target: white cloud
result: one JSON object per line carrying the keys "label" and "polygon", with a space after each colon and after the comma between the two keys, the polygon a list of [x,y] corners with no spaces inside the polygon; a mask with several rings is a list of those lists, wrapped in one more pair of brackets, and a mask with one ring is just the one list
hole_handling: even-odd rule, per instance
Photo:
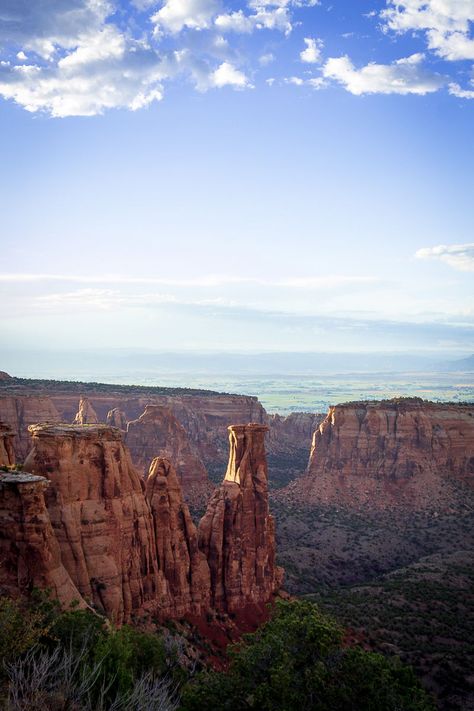
{"label": "white cloud", "polygon": [[387,9],[380,13],[386,30],[390,30],[400,33],[425,31],[428,48],[444,59],[452,61],[474,58],[474,40],[470,35],[470,23],[474,22],[474,0],[389,0]]}
{"label": "white cloud", "polygon": [[457,245],[440,245],[433,247],[419,249],[415,254],[416,258],[423,259],[435,259],[443,262],[455,269],[462,271],[474,271],[474,243],[468,243]]}
{"label": "white cloud", "polygon": [[323,43],[322,40],[313,38],[303,38],[306,45],[306,48],[300,52],[300,58],[302,62],[307,63],[319,63],[321,59],[321,51],[323,47]]}
{"label": "white cloud", "polygon": [[413,94],[424,95],[438,90],[446,84],[446,79],[438,74],[427,71],[421,66],[424,55],[418,53],[396,61],[389,65],[372,63],[365,66],[360,69],[356,69],[348,56],[328,59],[323,68],[324,77],[338,81],[349,92],[356,95],[379,93],[384,94]]}
{"label": "white cloud", "polygon": [[224,62],[213,72],[212,72],[209,79],[211,87],[221,88],[225,86],[231,86],[235,88],[252,88],[252,86],[244,73],[237,69],[230,62]]}
{"label": "white cloud", "polygon": [[23,61],[27,61],[27,56],[23,51],[19,51],[16,56],[18,60]]}
{"label": "white cloud", "polygon": [[106,18],[113,10],[109,0],[49,0],[45,2],[30,0],[1,0],[0,45],[14,45],[34,52],[47,59],[51,58],[59,47],[70,49],[87,40],[88,36],[95,34],[102,26]]}
{"label": "white cloud", "polygon": [[145,45],[128,39],[112,26],[108,26],[91,36],[73,51],[54,63],[44,66],[36,64],[0,67],[0,96],[13,100],[31,112],[45,110],[57,117],[76,115],[89,116],[101,113],[106,109],[121,107],[134,109],[162,98],[161,82],[167,75],[169,70],[155,51]]}
{"label": "white cloud", "polygon": [[178,33],[185,27],[196,30],[201,30],[209,27],[212,17],[219,11],[219,5],[218,0],[166,0],[162,8],[151,17],[152,22],[156,25],[158,32],[163,29],[172,33]]}
{"label": "white cloud", "polygon": [[223,32],[233,32],[245,34],[251,33],[255,30],[277,30],[282,32],[287,35],[291,32],[292,27],[288,10],[286,7],[279,7],[272,9],[265,7],[260,7],[255,14],[247,15],[241,10],[226,14],[219,15],[215,20],[215,24],[218,29]]}
{"label": "white cloud", "polygon": [[[462,89],[459,84],[455,83],[449,83],[449,93],[454,96],[458,98],[467,99],[474,99],[474,89]],[[474,81],[471,81],[471,84],[474,84]]]}

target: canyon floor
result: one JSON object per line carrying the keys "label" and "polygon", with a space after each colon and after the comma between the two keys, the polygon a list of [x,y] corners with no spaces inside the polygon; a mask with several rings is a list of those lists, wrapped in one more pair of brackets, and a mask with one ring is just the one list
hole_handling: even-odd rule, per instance
{"label": "canyon floor", "polygon": [[448,711],[470,711],[474,706],[474,499],[466,496],[464,509],[445,515],[355,512],[331,507],[297,509],[273,498],[272,509],[276,517],[278,562],[286,569],[285,587],[290,593],[312,599],[351,629],[355,637],[369,648],[395,655],[413,665],[428,689],[435,693],[441,710]]}

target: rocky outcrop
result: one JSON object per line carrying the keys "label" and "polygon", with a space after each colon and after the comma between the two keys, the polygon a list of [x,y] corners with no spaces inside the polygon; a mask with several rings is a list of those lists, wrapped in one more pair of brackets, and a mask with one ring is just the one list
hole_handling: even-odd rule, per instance
{"label": "rocky outcrop", "polygon": [[0,592],[14,597],[31,592],[33,587],[49,588],[54,596],[66,606],[75,601],[82,607],[87,606],[62,563],[60,548],[52,528],[48,512],[45,505],[44,493],[48,486],[48,481],[43,477],[25,473],[0,473]]}
{"label": "rocky outcrop", "polygon": [[98,424],[99,422],[98,416],[88,398],[86,397],[81,397],[79,403],[79,407],[74,419],[73,424],[79,425],[90,424]]}
{"label": "rocky outcrop", "polygon": [[211,601],[214,608],[235,613],[248,605],[260,605],[269,601],[280,582],[280,572],[275,565],[275,540],[274,521],[269,512],[267,483],[268,477],[264,439],[268,427],[258,424],[229,426],[229,439],[230,447],[229,462],[223,483],[215,492],[199,525],[199,536],[200,546],[208,560],[211,573]]}
{"label": "rocky outcrop", "polygon": [[0,419],[4,424],[9,425],[15,437],[14,442],[14,448],[16,461],[23,462],[31,447],[31,440],[28,428],[30,425],[38,422],[59,422],[60,418],[59,414],[51,399],[45,396],[26,396],[4,396],[0,397]]}
{"label": "rocky outcrop", "polygon": [[273,414],[268,416],[269,435],[268,436],[268,451],[274,454],[294,454],[301,450],[306,452],[308,457],[314,431],[325,418],[324,414],[301,412],[293,412],[286,416],[282,416],[278,414]]}
{"label": "rocky outcrop", "polygon": [[209,609],[210,587],[210,575],[208,563],[204,555],[198,548],[198,535],[187,506],[184,501],[182,492],[175,469],[169,461],[161,457],[157,457],[152,462],[146,484],[146,494],[152,513],[156,542],[158,568],[162,571],[169,586],[171,611],[173,616],[181,617],[190,612],[195,615],[200,615]]}
{"label": "rocky outcrop", "polygon": [[394,507],[447,509],[459,493],[459,483],[474,486],[474,406],[428,403],[416,398],[379,402],[351,403],[330,408],[328,415],[314,434],[308,470],[304,476],[288,486],[285,494],[304,503],[323,503],[380,508]]}
{"label": "rocky outcrop", "polygon": [[106,420],[106,424],[111,426],[116,427],[124,431],[127,429],[127,419],[125,413],[119,408],[112,408],[107,414]]}
{"label": "rocky outcrop", "polygon": [[0,466],[10,466],[14,465],[15,461],[14,444],[13,446],[14,435],[10,427],[0,422]]}
{"label": "rocky outcrop", "polygon": [[169,408],[156,405],[148,405],[143,413],[139,418],[128,423],[125,441],[132,455],[133,460],[143,473],[147,472],[155,456],[164,457],[170,460],[176,468],[184,493],[189,500],[193,501],[209,494],[210,486],[206,470],[201,460],[191,445],[186,432]]}
{"label": "rocky outcrop", "polygon": [[170,607],[167,585],[157,566],[153,520],[144,493],[141,479],[132,464],[129,452],[122,443],[120,431],[103,425],[74,426],[70,425],[53,426],[40,424],[30,427],[33,440],[33,448],[25,462],[25,469],[48,478],[51,484],[46,493],[46,503],[54,531],[60,546],[63,563],[83,597],[92,601],[118,624],[130,620],[133,613]]}
{"label": "rocky outcrop", "polygon": [[223,484],[212,499],[198,535],[184,500],[176,471],[169,461],[160,457],[153,460],[146,485],[132,464],[128,449],[123,444],[121,430],[104,425],[75,425],[39,424],[30,426],[33,447],[24,464],[29,474],[5,473],[0,483],[0,550],[1,554],[0,583],[6,590],[16,592],[28,591],[33,585],[50,588],[64,605],[77,598],[82,605],[92,604],[118,624],[146,616],[161,620],[171,617],[203,618],[213,609],[237,613],[267,603],[279,581],[274,563],[275,545],[273,520],[268,511],[267,474],[264,445],[265,426],[256,425],[230,427],[231,451],[227,473]]}

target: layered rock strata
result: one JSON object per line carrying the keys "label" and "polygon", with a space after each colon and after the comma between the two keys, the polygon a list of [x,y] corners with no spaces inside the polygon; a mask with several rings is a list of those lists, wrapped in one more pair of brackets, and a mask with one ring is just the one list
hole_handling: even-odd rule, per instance
{"label": "layered rock strata", "polygon": [[9,425],[15,437],[14,442],[14,448],[16,461],[23,462],[31,447],[31,440],[28,428],[31,425],[40,422],[59,422],[60,418],[59,414],[54,404],[50,398],[46,396],[4,396],[0,398],[0,420],[7,425]]}
{"label": "layered rock strata", "polygon": [[213,610],[237,613],[252,606],[262,608],[271,597],[280,579],[274,562],[275,550],[274,525],[268,510],[267,473],[264,445],[265,427],[260,425],[230,427],[231,452],[225,480],[211,501],[202,522],[199,537],[184,501],[177,473],[168,460],[158,457],[153,460],[146,485],[133,466],[120,430],[104,425],[66,425],[38,424],[30,427],[33,447],[25,462],[28,474],[4,473],[0,495],[0,512],[3,527],[0,531],[0,588],[19,593],[28,591],[34,585],[49,587],[64,605],[77,598],[81,605],[93,604],[119,625],[144,615],[163,620],[170,617],[202,617]]}
{"label": "layered rock strata", "polygon": [[46,492],[46,502],[54,531],[60,546],[63,563],[84,598],[92,601],[117,623],[129,620],[133,612],[170,606],[167,584],[157,565],[153,519],[144,494],[142,481],[132,464],[129,452],[122,443],[120,431],[103,425],[75,426],[62,425],[54,426],[40,424],[30,427],[34,446],[25,463],[25,468],[32,472],[46,477],[52,483]]}
{"label": "layered rock strata", "polygon": [[14,435],[11,429],[11,427],[0,422],[0,466],[10,466],[14,465],[15,461],[14,444],[13,446]]}
{"label": "layered rock strata", "polygon": [[27,594],[35,587],[50,589],[53,595],[66,606],[75,601],[82,607],[86,605],[63,564],[59,545],[53,530],[45,503],[44,494],[49,482],[43,477],[25,473],[0,473],[0,592],[15,597],[22,594]]}
{"label": "layered rock strata", "polygon": [[154,457],[158,456],[168,458],[175,466],[182,486],[186,496],[191,500],[204,496],[207,497],[211,489],[206,470],[200,458],[191,445],[186,432],[169,408],[156,405],[148,405],[143,413],[139,418],[128,423],[125,441],[132,455],[133,460],[143,473],[147,472]]}
{"label": "layered rock strata", "polygon": [[379,508],[402,506],[410,508],[447,508],[454,499],[460,483],[474,486],[474,406],[428,403],[416,398],[379,402],[352,403],[331,407],[326,418],[314,433],[309,465],[306,474],[287,488],[287,494],[306,503],[327,503],[369,506]]}
{"label": "layered rock strata", "polygon": [[275,565],[275,540],[274,519],[269,513],[267,484],[268,476],[264,439],[268,427],[258,424],[229,426],[230,452],[228,466],[223,483],[215,492],[199,525],[199,543],[208,560],[211,573],[211,601],[214,608],[234,613],[249,604],[257,605],[268,602],[280,583],[280,572]]}

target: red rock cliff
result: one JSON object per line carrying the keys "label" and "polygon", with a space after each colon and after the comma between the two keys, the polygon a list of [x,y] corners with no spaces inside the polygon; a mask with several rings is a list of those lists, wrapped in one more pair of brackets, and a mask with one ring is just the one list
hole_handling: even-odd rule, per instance
{"label": "red rock cliff", "polygon": [[79,404],[78,411],[75,416],[73,423],[74,424],[82,425],[87,424],[95,424],[99,423],[99,420],[97,414],[88,398],[84,396],[80,398]]}
{"label": "red rock cliff", "polygon": [[59,414],[51,399],[45,396],[38,397],[36,396],[2,396],[0,399],[0,421],[10,426],[15,436],[14,445],[16,460],[22,462],[27,455],[31,447],[31,439],[28,430],[29,425],[39,422],[59,422],[60,418]]}
{"label": "red rock cliff", "polygon": [[351,403],[330,408],[328,415],[314,434],[308,470],[302,478],[289,485],[285,493],[306,503],[328,503],[348,505],[365,505],[381,508],[403,505],[412,508],[446,508],[456,495],[459,482],[474,486],[474,407],[428,403],[417,399],[401,399],[387,402]]}
{"label": "red rock cliff", "polygon": [[85,603],[62,563],[60,549],[52,528],[50,518],[45,505],[44,493],[48,486],[48,482],[45,478],[25,473],[0,473],[0,592],[14,597],[21,594],[28,594],[33,587],[48,588],[65,606],[76,600],[81,607],[86,607]]}
{"label": "red rock cliff", "polygon": [[30,427],[33,440],[33,448],[25,462],[25,468],[35,474],[43,475],[52,483],[46,492],[46,502],[55,534],[59,543],[63,563],[83,597],[92,601],[119,624],[130,619],[132,613],[169,607],[169,595],[166,583],[157,566],[155,537],[151,512],[143,491],[143,484],[131,461],[129,452],[122,443],[120,431],[104,425],[75,426],[38,424]]}
{"label": "red rock cliff", "polygon": [[210,587],[210,575],[208,563],[204,555],[198,548],[198,539],[197,530],[192,520],[187,506],[184,501],[182,492],[175,469],[169,461],[158,456],[152,462],[146,484],[146,493],[151,509],[154,526],[158,566],[168,583],[170,592],[170,613],[174,616],[181,617],[189,613],[200,615],[209,609]]}
{"label": "red rock cliff", "polygon": [[207,497],[211,489],[206,470],[200,458],[191,445],[186,432],[169,408],[156,405],[147,405],[145,411],[139,418],[128,423],[125,441],[132,455],[133,460],[143,473],[147,472],[153,459],[157,456],[164,457],[170,460],[176,468],[180,481],[186,496],[191,500],[198,498]]}
{"label": "red rock cliff", "polygon": [[275,566],[275,542],[274,521],[269,512],[267,483],[268,477],[264,439],[268,427],[258,424],[229,426],[230,451],[228,467],[223,483],[215,492],[199,525],[200,546],[208,560],[211,573],[211,601],[214,608],[234,613],[249,605],[260,605],[269,601],[280,581],[279,570]]}

